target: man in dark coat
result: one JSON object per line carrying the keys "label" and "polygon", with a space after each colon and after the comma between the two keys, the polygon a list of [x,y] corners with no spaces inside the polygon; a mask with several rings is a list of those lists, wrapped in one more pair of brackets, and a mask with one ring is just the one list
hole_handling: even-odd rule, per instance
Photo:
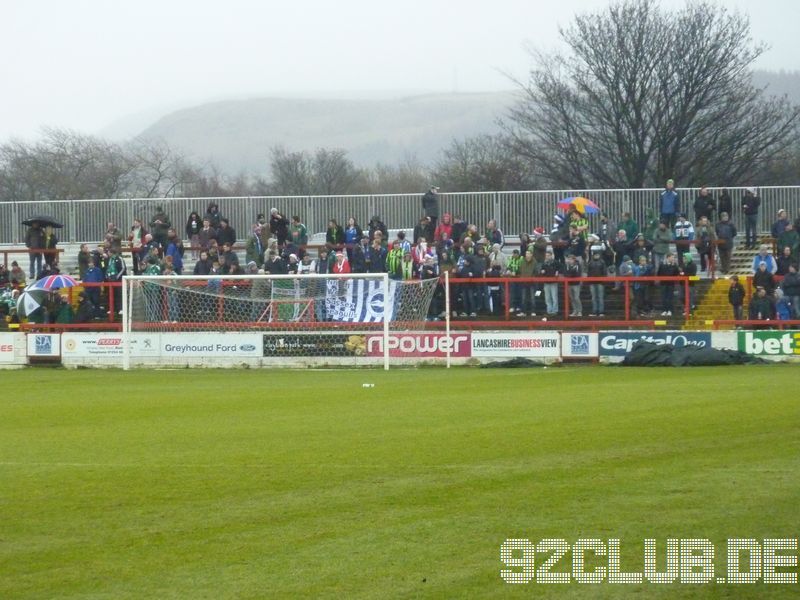
{"label": "man in dark coat", "polygon": [[[424,195],[422,199],[422,204],[423,214],[431,219],[432,230],[435,230],[440,210],[438,193],[439,189],[437,186],[432,186]],[[429,242],[434,240],[428,239]]]}

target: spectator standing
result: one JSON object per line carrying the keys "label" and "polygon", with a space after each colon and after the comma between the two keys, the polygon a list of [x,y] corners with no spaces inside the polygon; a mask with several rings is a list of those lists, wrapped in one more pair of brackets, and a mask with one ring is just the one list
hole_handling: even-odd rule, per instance
{"label": "spectator standing", "polygon": [[792,255],[791,248],[787,246],[785,246],[782,253],[777,257],[776,262],[777,266],[776,275],[783,276],[787,274],[790,266],[796,263]]}
{"label": "spectator standing", "polygon": [[690,252],[691,248],[690,242],[694,240],[695,234],[694,227],[688,220],[684,214],[680,214],[673,228],[678,260],[678,266],[683,267],[683,257],[686,252]]}
{"label": "spectator standing", "polygon": [[[589,317],[600,316],[605,316],[604,311],[604,306],[605,288],[603,282],[590,282],[590,290],[592,305],[592,311]],[[592,255],[587,265],[587,277],[607,277],[607,266],[600,253],[595,251]]]}
{"label": "spectator standing", "polygon": [[704,216],[709,221],[713,219],[713,214],[716,210],[716,202],[706,186],[702,186],[694,202],[695,223],[699,223]]}
{"label": "spectator standing", "polygon": [[363,234],[362,230],[355,217],[351,216],[348,220],[345,228],[344,229],[344,241],[348,259],[348,262],[352,260],[352,248],[359,243]]}
{"label": "spectator standing", "polygon": [[200,244],[199,241],[199,235],[204,226],[203,220],[196,211],[192,211],[189,216],[185,227],[186,239],[189,240],[193,259],[197,259]]}
{"label": "spectator standing", "polygon": [[[681,269],[681,273],[682,275],[690,278],[688,282],[689,300],[689,306],[690,312],[696,308],[696,298],[695,281],[694,279],[697,275],[697,266],[694,262],[690,252],[686,252],[684,255],[684,260]],[[682,303],[685,303],[684,295],[686,287],[683,283],[678,285],[679,294]]]}
{"label": "spectator standing", "polygon": [[34,221],[26,232],[25,245],[30,251],[29,253],[30,265],[29,271],[30,279],[37,280],[42,269],[42,255],[41,250],[45,249],[45,233],[39,222]]}
{"label": "spectator standing", "polygon": [[788,217],[787,213],[785,209],[780,209],[777,213],[777,220],[772,224],[771,229],[771,236],[777,240],[785,230],[787,225],[791,223]]}
{"label": "spectator standing", "polygon": [[654,270],[655,269],[657,273],[660,266],[669,252],[670,245],[673,239],[673,234],[667,227],[667,223],[662,220],[654,233],[653,238],[653,250],[652,248]]}
{"label": "spectator standing", "polygon": [[727,189],[722,189],[718,198],[717,205],[717,211],[720,218],[723,212],[727,213],[730,218],[733,214],[733,206],[732,199]]}
{"label": "spectator standing", "polygon": [[[638,315],[642,317],[646,316],[653,308],[649,298],[649,292],[650,284],[647,282],[634,282],[633,286]],[[633,268],[633,277],[648,277],[653,275],[653,268],[646,255],[640,255],[638,261]]]}
{"label": "spectator standing", "polygon": [[[674,303],[675,285],[675,281],[659,281],[662,293],[662,311],[661,316],[672,316],[672,312]],[[680,271],[678,266],[675,261],[675,257],[672,253],[668,253],[663,261],[659,266],[657,272],[657,276],[662,277],[675,277],[680,275]]]}
{"label": "spectator standing", "polygon": [[79,280],[83,281],[88,265],[91,255],[88,244],[84,243],[80,245],[80,249],[77,258],[79,273]]}
{"label": "spectator standing", "polygon": [[623,212],[621,220],[617,228],[625,231],[627,240],[632,241],[639,233],[639,226],[637,222],[631,218],[631,214],[628,212]]}
{"label": "spectator standing", "polygon": [[172,225],[171,221],[168,215],[164,212],[163,207],[160,205],[156,207],[156,211],[150,222],[150,231],[155,242],[162,248],[166,246],[168,232]]}
{"label": "spectator standing", "polygon": [[283,248],[287,241],[289,230],[289,221],[279,212],[277,208],[271,208],[270,213],[269,227],[271,232],[277,239],[279,248]]}
{"label": "spectator standing", "polygon": [[426,240],[434,240],[434,228],[430,217],[426,215],[421,218],[413,231],[413,237],[412,242],[415,244],[419,243],[420,238],[424,238]]}
{"label": "spectator standing", "polygon": [[793,223],[788,222],[785,227],[784,231],[777,237],[777,248],[790,248],[792,258],[797,263],[800,247],[800,236],[794,227]]}
{"label": "spectator standing", "polygon": [[[119,249],[115,246],[111,246],[109,250],[110,254],[106,264],[105,273],[105,281],[115,284],[121,282],[126,273],[126,268],[124,260],[119,253]],[[122,290],[120,285],[115,285],[111,287],[110,293],[113,297],[114,303],[114,309],[118,314],[122,314],[122,305],[121,298]],[[111,306],[107,314],[111,314]]]}
{"label": "spectator standing", "polygon": [[292,218],[289,228],[289,238],[294,245],[301,251],[301,257],[305,254],[308,241],[307,227],[301,222],[300,216],[294,215]]}
{"label": "spectator standing", "polygon": [[715,226],[715,231],[717,238],[717,247],[720,259],[721,272],[726,275],[730,268],[730,262],[735,243],[735,239],[737,232],[735,225],[730,220],[729,213],[725,211],[720,211],[720,220]]}
{"label": "spectator standing", "polygon": [[219,228],[216,237],[218,244],[229,244],[232,248],[235,244],[237,239],[235,228],[231,227],[228,218],[222,217],[219,223]]}
{"label": "spectator standing", "polygon": [[568,287],[568,291],[571,310],[569,317],[582,317],[582,303],[580,298],[581,286],[580,277],[581,279],[581,266],[575,255],[568,254],[566,258],[566,263],[564,273],[564,277],[569,280]]}
{"label": "spectator standing", "polygon": [[387,272],[387,250],[381,245],[380,240],[372,240],[369,248],[366,254],[366,261],[368,273],[380,273]]}
{"label": "spectator standing", "polygon": [[[543,284],[547,315],[552,316],[557,315],[559,308],[559,284],[556,282],[548,282]],[[559,277],[562,273],[563,268],[558,260],[556,260],[553,251],[546,251],[545,261],[541,264],[539,274],[543,277]]]}
{"label": "spectator standing", "polygon": [[246,243],[246,263],[254,262],[258,268],[262,268],[264,261],[264,248],[262,242],[262,225],[256,224]]}
{"label": "spectator standing", "polygon": [[704,216],[700,218],[695,231],[696,248],[700,258],[700,266],[702,271],[706,271],[711,265],[714,254],[714,250],[716,246],[716,235],[714,230],[710,224],[708,218]]}
{"label": "spectator standing", "polygon": [[128,237],[130,245],[132,261],[132,265],[134,274],[139,274],[141,271],[139,263],[139,257],[143,246],[146,233],[140,218],[134,218]]}
{"label": "spectator standing", "polygon": [[674,187],[674,179],[668,179],[665,188],[661,193],[660,198],[660,219],[672,228],[676,222],[678,214],[680,214],[680,199],[678,194]]}
{"label": "spectator standing", "polygon": [[760,199],[756,194],[756,188],[750,187],[745,189],[745,193],[742,202],[742,207],[745,218],[745,244],[748,249],[752,249],[756,247],[757,243],[758,213],[760,205]]}
{"label": "spectator standing", "polygon": [[374,240],[376,232],[381,231],[383,242],[384,247],[388,241],[388,231],[387,226],[381,219],[380,215],[373,215],[368,224],[369,235],[370,241]]}
{"label": "spectator standing", "polygon": [[344,249],[344,229],[339,225],[335,219],[330,219],[328,225],[326,232],[326,244],[329,251],[336,251]]}
{"label": "spectator standing", "polygon": [[212,228],[217,229],[219,228],[222,216],[219,210],[218,204],[214,202],[210,202],[208,206],[205,214],[203,219],[208,219],[210,223]]}
{"label": "spectator standing", "polygon": [[177,232],[173,229],[170,229],[168,233],[168,241],[164,256],[168,256],[172,258],[173,269],[177,275],[181,275],[183,271],[183,262],[184,248],[181,238],[177,236]]}
{"label": "spectator standing", "polygon": [[434,238],[438,244],[438,242],[443,239],[442,234],[446,232],[447,238],[445,239],[452,239],[452,230],[453,228],[451,214],[449,213],[443,213],[441,221],[437,225],[434,231]]}
{"label": "spectator standing", "polygon": [[200,250],[199,257],[195,264],[193,272],[196,275],[207,275],[211,274],[212,269],[213,265],[210,259],[206,250]]}
{"label": "spectator standing", "polygon": [[[431,186],[427,192],[422,196],[422,208],[424,216],[429,217],[433,231],[435,231],[439,215],[439,188],[436,186]],[[434,239],[431,235],[428,239]]]}
{"label": "spectator standing", "polygon": [[745,290],[739,281],[739,277],[733,274],[730,278],[730,286],[728,292],[728,299],[733,311],[733,318],[736,320],[742,320],[743,316],[743,307],[745,296]]}
{"label": "spectator standing", "polygon": [[211,220],[207,218],[204,218],[202,227],[198,234],[198,241],[199,249],[208,251],[211,245],[211,242],[217,239],[217,234],[215,229],[211,225]]}

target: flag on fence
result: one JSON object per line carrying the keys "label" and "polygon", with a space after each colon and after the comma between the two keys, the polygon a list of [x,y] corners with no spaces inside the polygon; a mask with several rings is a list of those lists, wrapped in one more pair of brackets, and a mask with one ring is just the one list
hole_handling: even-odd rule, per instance
{"label": "flag on fence", "polygon": [[383,322],[385,314],[390,321],[394,319],[395,311],[395,297],[397,286],[397,281],[389,281],[388,299],[384,297],[383,281],[362,279],[332,279],[327,281],[325,308],[327,318],[333,321],[356,322]]}

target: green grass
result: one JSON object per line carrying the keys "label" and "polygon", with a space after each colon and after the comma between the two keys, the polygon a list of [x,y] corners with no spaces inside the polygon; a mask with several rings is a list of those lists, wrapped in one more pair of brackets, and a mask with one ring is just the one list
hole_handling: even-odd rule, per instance
{"label": "green grass", "polygon": [[650,369],[583,367],[520,370],[270,371],[179,370],[138,372],[37,370],[1,373],[6,391],[0,400],[0,598],[243,598],[317,596],[344,597],[621,597],[779,597],[797,594],[797,586],[757,585],[507,585],[500,578],[499,546],[507,538],[621,538],[623,570],[641,570],[643,538],[695,537],[711,539],[720,551],[727,537],[798,537],[800,486],[800,420],[796,366],[772,365],[728,368]]}

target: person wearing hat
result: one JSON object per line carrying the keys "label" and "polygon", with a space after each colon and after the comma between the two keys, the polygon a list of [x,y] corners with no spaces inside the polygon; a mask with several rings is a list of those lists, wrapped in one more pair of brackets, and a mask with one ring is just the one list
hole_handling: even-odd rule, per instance
{"label": "person wearing hat", "polygon": [[668,179],[666,183],[665,188],[661,193],[660,198],[660,219],[669,226],[670,230],[674,226],[678,216],[681,212],[680,207],[680,199],[678,194],[674,187],[674,179]]}
{"label": "person wearing hat", "polygon": [[631,212],[624,212],[618,225],[618,229],[625,230],[626,234],[627,240],[632,241],[639,233],[639,225],[631,216]]}
{"label": "person wearing hat", "polygon": [[741,202],[742,207],[745,218],[745,240],[746,248],[751,249],[755,248],[757,244],[758,213],[760,205],[760,199],[756,194],[756,188],[750,187],[745,189],[744,195]]}
{"label": "person wearing hat", "polygon": [[432,185],[422,198],[422,208],[424,216],[430,217],[431,230],[435,231],[439,215],[439,186]]}

